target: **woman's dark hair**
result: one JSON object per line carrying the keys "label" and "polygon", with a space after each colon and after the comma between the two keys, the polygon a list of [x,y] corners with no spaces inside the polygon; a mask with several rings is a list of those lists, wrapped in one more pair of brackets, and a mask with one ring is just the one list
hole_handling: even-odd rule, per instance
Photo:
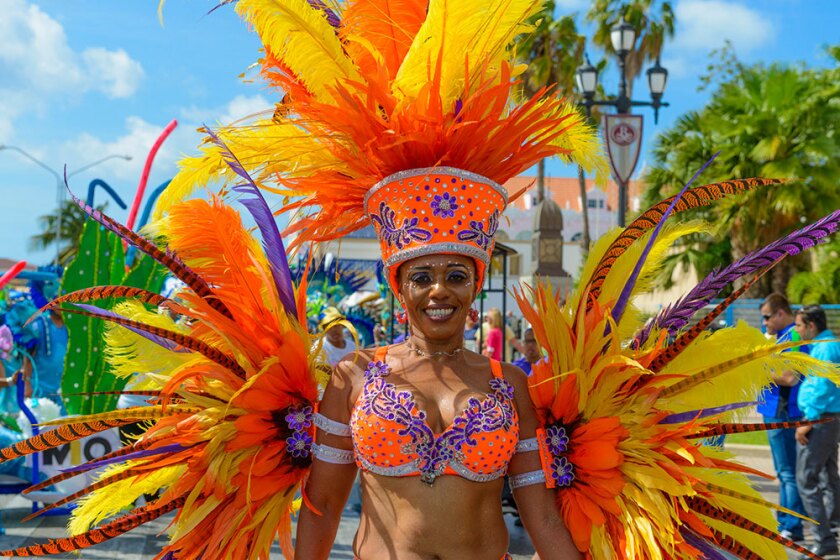
{"label": "woman's dark hair", "polygon": [[802,317],[803,321],[815,324],[818,333],[824,331],[827,327],[827,319],[824,309],[819,305],[806,305],[799,309],[796,314]]}

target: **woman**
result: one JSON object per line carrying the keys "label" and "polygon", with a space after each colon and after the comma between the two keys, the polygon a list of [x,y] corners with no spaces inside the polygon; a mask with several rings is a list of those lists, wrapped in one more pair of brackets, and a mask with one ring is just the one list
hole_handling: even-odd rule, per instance
{"label": "woman", "polygon": [[[379,424],[381,419],[364,410],[378,380],[371,375],[371,365],[382,359],[390,369],[384,382],[402,392],[425,414],[425,424],[440,440],[462,419],[469,418],[478,401],[494,402],[512,426],[488,432],[503,439],[499,455],[481,474],[495,477],[477,484],[467,476],[436,472],[433,465],[399,476],[362,464],[361,476],[363,492],[360,528],[354,543],[354,553],[360,560],[386,558],[412,559],[435,558],[482,559],[506,557],[508,536],[501,509],[501,493],[506,465],[511,476],[541,469],[536,451],[515,452],[516,442],[533,438],[537,424],[524,376],[516,367],[495,362],[463,348],[463,333],[468,311],[479,290],[475,263],[467,256],[438,254],[415,258],[399,266],[399,296],[412,330],[406,343],[386,348],[384,352],[362,352],[358,358],[339,363],[319,407],[322,417],[350,427],[352,438],[319,429],[317,443],[350,453],[355,445],[362,461],[376,461],[376,454],[365,457],[369,427]],[[357,471],[357,464],[338,464],[315,460],[305,491],[312,508],[302,508],[298,526],[296,554],[303,558],[328,558],[344,504]],[[543,485],[520,487],[515,492],[524,524],[543,559],[580,557],[559,518],[553,512],[553,496]],[[494,449],[461,442],[460,450],[475,457],[476,449]],[[490,391],[493,386],[512,387],[512,399]],[[503,383],[492,383],[498,374]],[[382,440],[393,448],[393,439]]]}
{"label": "woman", "polygon": [[[490,308],[485,315],[485,322],[482,326],[482,333],[484,337],[484,349],[483,354],[497,360],[512,361],[514,348],[521,353],[525,352],[522,345],[511,328],[503,322],[501,310],[497,308]],[[501,353],[504,347],[504,354]]]}
{"label": "woman", "polygon": [[502,349],[504,345],[504,336],[501,327],[501,317],[500,313],[492,313],[492,309],[485,317],[484,329],[485,333],[484,349],[483,354],[496,360],[502,360]]}
{"label": "woman", "polygon": [[[505,474],[516,482],[527,476],[531,484],[515,484],[522,520],[543,559],[580,557],[554,506],[553,493],[546,488],[536,440],[538,422],[523,373],[515,367],[464,349],[464,331],[471,306],[481,290],[494,245],[495,224],[507,201],[506,189],[488,178],[453,168],[408,170],[374,184],[365,199],[365,208],[377,233],[390,284],[406,314],[410,333],[405,342],[343,359],[334,370],[315,417],[316,433],[311,474],[303,492],[308,506],[300,512],[296,554],[304,558],[328,558],[343,507],[358,469],[361,473],[362,510],[354,551],[359,560],[448,558],[474,560],[506,558],[508,537],[500,503]],[[428,215],[409,242],[393,243],[393,224],[411,223],[411,216]],[[463,208],[473,219],[466,225],[455,210],[469,200],[479,201]],[[449,241],[452,234],[463,233],[457,244]]]}

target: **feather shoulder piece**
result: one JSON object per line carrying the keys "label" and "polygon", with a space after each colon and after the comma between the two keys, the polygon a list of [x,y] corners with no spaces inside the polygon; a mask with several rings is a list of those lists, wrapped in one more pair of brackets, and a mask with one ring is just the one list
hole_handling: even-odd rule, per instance
{"label": "feather shoulder piece", "polygon": [[[42,450],[106,429],[138,421],[153,422],[140,439],[108,455],[41,483],[38,488],[97,468],[102,471],[94,483],[55,505],[76,501],[68,538],[1,552],[22,556],[70,552],[107,540],[172,511],[177,513],[169,529],[170,541],[156,558],[251,559],[268,558],[270,547],[278,538],[285,557],[292,558],[291,517],[299,506],[295,498],[308,471],[314,427],[312,417],[326,365],[315,351],[317,340],[308,333],[305,312],[305,286],[292,286],[284,247],[267,205],[240,164],[220,141],[215,145],[241,183],[236,187],[257,224],[262,244],[244,227],[239,213],[218,199],[197,199],[174,205],[155,231],[167,244],[166,251],[135,234],[125,239],[140,250],[162,255],[173,274],[188,275],[195,280],[170,299],[141,290],[108,286],[66,294],[48,307],[97,317],[109,323],[106,354],[116,374],[134,379],[135,394],[147,395],[149,406],[55,420],[55,428],[2,451],[2,461]],[[132,509],[136,499],[145,494],[159,496],[142,508]],[[98,213],[93,217],[118,233],[122,226]],[[120,301],[110,310],[89,304],[113,297]]]}
{"label": "feather shoulder piece", "polygon": [[[681,235],[697,230],[698,225],[663,226],[669,214],[743,188],[755,188],[778,181],[757,179],[695,188],[684,201],[673,198],[652,208],[625,230],[609,234],[592,248],[578,290],[563,304],[544,282],[515,293],[526,321],[530,322],[546,358],[533,365],[528,385],[544,429],[537,432],[546,484],[555,489],[558,509],[579,550],[594,559],[672,558],[677,559],[724,558],[722,551],[740,558],[784,558],[784,546],[814,558],[812,553],[776,533],[777,524],[769,503],[751,486],[746,474],[764,475],[738,463],[732,455],[706,440],[729,433],[787,427],[809,423],[743,424],[739,413],[756,404],[757,397],[778,371],[791,370],[840,382],[838,365],[817,361],[804,354],[786,351],[797,343],[778,344],[769,341],[757,330],[742,323],[711,333],[704,329],[759,276],[782,257],[795,254],[838,229],[839,211],[718,271],[645,326],[632,301],[655,286],[653,275],[671,243]],[[691,316],[739,278],[747,283],[689,328]]]}

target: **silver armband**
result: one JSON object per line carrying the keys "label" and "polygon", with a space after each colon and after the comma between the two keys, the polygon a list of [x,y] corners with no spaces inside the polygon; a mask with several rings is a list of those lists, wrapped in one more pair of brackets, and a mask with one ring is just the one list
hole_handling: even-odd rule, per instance
{"label": "silver armband", "polygon": [[514,489],[526,486],[538,484],[544,484],[546,481],[545,473],[541,470],[537,470],[510,476],[509,479],[509,485],[511,489]]}
{"label": "silver armband", "polygon": [[353,450],[338,449],[330,446],[313,443],[312,446],[312,455],[314,459],[333,464],[354,464],[354,454]]}
{"label": "silver armband", "polygon": [[326,433],[333,435],[345,437],[351,437],[351,430],[350,426],[330,419],[319,413],[316,413],[312,416],[314,425]]}
{"label": "silver armband", "polygon": [[539,443],[537,437],[533,437],[524,440],[520,440],[517,444],[515,448],[515,453],[520,453],[534,451],[539,451]]}

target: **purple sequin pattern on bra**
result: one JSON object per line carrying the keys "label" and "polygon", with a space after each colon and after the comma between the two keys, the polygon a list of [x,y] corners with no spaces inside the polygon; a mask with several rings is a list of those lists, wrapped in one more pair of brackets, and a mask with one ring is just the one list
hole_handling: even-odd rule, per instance
{"label": "purple sequin pattern on bra", "polygon": [[428,484],[433,484],[435,479],[443,473],[450,462],[463,460],[462,446],[466,445],[473,446],[477,444],[476,435],[502,429],[509,430],[513,424],[514,411],[512,403],[513,387],[502,378],[493,378],[489,384],[493,392],[482,399],[470,398],[467,407],[440,436],[436,438],[426,421],[426,413],[417,406],[411,392],[398,390],[384,379],[390,372],[390,367],[382,361],[370,362],[365,374],[366,381],[361,405],[362,409],[383,419],[396,422],[405,427],[397,432],[402,436],[409,435],[413,441],[402,448],[403,453],[417,455],[416,461],[421,480]]}

